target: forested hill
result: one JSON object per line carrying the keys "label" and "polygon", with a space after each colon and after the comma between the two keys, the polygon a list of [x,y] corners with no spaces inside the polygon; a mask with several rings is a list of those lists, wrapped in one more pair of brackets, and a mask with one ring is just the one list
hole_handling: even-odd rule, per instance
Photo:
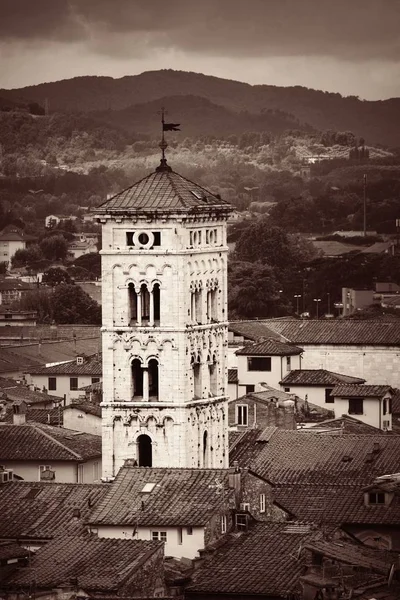
{"label": "forested hill", "polygon": [[[297,86],[288,88],[266,85],[252,86],[248,84],[195,73],[169,70],[161,70],[115,79],[108,77],[82,77],[13,90],[0,90],[0,97],[22,103],[37,102],[43,106],[46,100],[51,111],[120,111],[132,106],[160,101],[167,96],[200,97],[237,114],[239,120],[243,118],[243,112],[249,113],[245,118],[262,115],[269,110],[279,110],[290,115],[303,124],[307,124],[319,130],[353,131],[357,136],[365,137],[373,144],[379,143],[394,146],[400,146],[400,98],[381,101],[362,101],[355,97],[344,97],[336,93],[326,93]],[[212,128],[217,125],[218,119],[209,119],[204,134],[213,134]],[[262,119],[255,118],[255,126],[265,128]],[[175,108],[170,118],[182,121],[181,114],[175,114]],[[117,120],[130,115],[128,111],[117,116]]]}

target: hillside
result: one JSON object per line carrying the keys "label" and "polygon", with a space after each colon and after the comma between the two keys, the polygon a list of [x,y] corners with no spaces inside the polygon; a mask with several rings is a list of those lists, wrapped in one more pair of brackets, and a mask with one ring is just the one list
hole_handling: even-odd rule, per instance
{"label": "hillside", "polygon": [[[204,98],[214,104],[236,113],[249,112],[248,119],[255,115],[254,127],[262,127],[263,120],[258,117],[265,111],[278,109],[293,116],[301,123],[310,125],[319,130],[353,131],[356,135],[364,137],[372,144],[400,145],[400,99],[396,98],[382,101],[363,101],[353,97],[343,97],[339,94],[322,92],[298,86],[288,88],[266,85],[253,85],[189,72],[161,70],[115,79],[108,77],[81,77],[13,90],[0,90],[0,97],[18,102],[37,102],[43,106],[47,98],[50,111],[120,111],[132,106],[155,102],[160,107],[162,98],[181,96]],[[207,127],[215,128],[215,122],[213,118],[204,128],[204,134],[213,134]],[[172,119],[183,121],[182,116],[174,113]]]}

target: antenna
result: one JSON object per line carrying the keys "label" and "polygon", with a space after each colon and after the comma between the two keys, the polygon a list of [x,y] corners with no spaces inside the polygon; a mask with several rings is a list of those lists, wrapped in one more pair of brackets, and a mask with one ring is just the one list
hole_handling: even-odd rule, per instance
{"label": "antenna", "polygon": [[363,177],[363,233],[365,238],[367,234],[367,222],[366,217],[367,191],[367,174],[364,174]]}

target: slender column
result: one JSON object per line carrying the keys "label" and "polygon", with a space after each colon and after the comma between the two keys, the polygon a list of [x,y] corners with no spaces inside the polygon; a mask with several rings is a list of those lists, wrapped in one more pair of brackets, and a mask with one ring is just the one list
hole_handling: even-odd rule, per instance
{"label": "slender column", "polygon": [[149,401],[149,375],[147,367],[143,369],[143,401]]}
{"label": "slender column", "polygon": [[207,322],[210,323],[212,319],[212,302],[211,293],[208,289],[207,292]]}
{"label": "slender column", "polygon": [[137,294],[137,322],[139,326],[142,324],[142,302],[141,293],[140,290]]}
{"label": "slender column", "polygon": [[191,314],[192,319],[192,323],[196,323],[196,307],[195,292],[192,292],[191,295],[191,304],[192,308],[191,310],[192,316]]}
{"label": "slender column", "polygon": [[154,325],[154,296],[153,289],[152,289],[149,294],[150,294],[150,302],[149,321],[149,325],[152,326]]}

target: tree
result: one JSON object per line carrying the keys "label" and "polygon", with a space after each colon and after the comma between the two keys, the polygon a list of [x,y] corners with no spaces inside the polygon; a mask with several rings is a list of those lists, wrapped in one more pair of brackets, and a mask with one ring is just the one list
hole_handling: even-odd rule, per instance
{"label": "tree", "polygon": [[0,262],[0,275],[3,275],[7,273],[8,267],[8,263],[6,262]]}
{"label": "tree", "polygon": [[89,253],[79,257],[74,261],[73,266],[82,268],[88,271],[95,280],[101,276],[101,256],[97,253]]}
{"label": "tree", "polygon": [[43,254],[40,247],[35,244],[27,248],[17,250],[12,258],[12,267],[31,267],[35,263],[43,259]]}
{"label": "tree", "polygon": [[67,271],[58,267],[48,269],[43,275],[42,283],[49,286],[54,287],[62,283],[72,284],[71,278]]}
{"label": "tree", "polygon": [[101,306],[96,302],[77,285],[72,285],[63,283],[54,288],[52,296],[52,303],[53,317],[56,323],[65,324],[71,324],[75,323],[84,324],[96,324],[101,325]]}
{"label": "tree", "polygon": [[282,301],[278,282],[275,276],[273,268],[264,264],[238,261],[230,261],[228,265],[228,286],[229,294],[228,299],[229,317],[241,319],[260,317],[265,318],[287,313],[288,308]]}
{"label": "tree", "polygon": [[68,251],[68,243],[62,235],[54,235],[44,239],[40,244],[40,248],[45,258],[52,260],[63,260],[67,257]]}

